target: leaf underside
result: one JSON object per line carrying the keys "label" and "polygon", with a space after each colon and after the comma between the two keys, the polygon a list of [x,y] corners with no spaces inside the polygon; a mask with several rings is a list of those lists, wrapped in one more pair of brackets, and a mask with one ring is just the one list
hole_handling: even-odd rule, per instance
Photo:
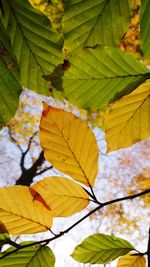
{"label": "leaf underside", "polygon": [[89,203],[89,197],[88,195],[80,185],[63,177],[53,176],[55,177],[49,177],[42,180],[32,185],[32,188],[40,194],[47,204],[51,209],[53,213],[53,217],[67,217],[72,215],[80,211],[86,207]]}
{"label": "leaf underside", "polygon": [[[53,253],[49,247],[45,246],[46,247],[42,247],[39,245],[34,245],[36,246],[32,246],[25,248],[24,248],[0,260],[0,267],[8,266],[19,267],[44,267],[54,267],[55,261],[55,257]],[[8,248],[10,249],[5,250],[1,256],[14,250],[14,248]],[[23,242],[19,245],[27,245],[33,242],[31,241],[32,242],[27,241],[29,242]]]}
{"label": "leaf underside", "polygon": [[88,46],[93,47],[98,44],[106,46],[118,46],[123,35],[127,31],[130,19],[130,12],[129,3],[132,1],[124,0],[110,0],[107,1],[103,0],[80,0],[78,1],[74,0],[70,0],[66,5],[65,11],[62,23],[65,40],[64,47],[65,52],[72,52],[76,49],[80,47],[84,47]]}
{"label": "leaf underside", "polygon": [[44,151],[45,158],[56,168],[60,171],[71,176],[74,179],[88,186],[93,186],[94,184],[98,169],[98,148],[94,134],[90,128],[81,119],[70,113],[56,108],[51,107],[45,104],[44,109],[41,120],[40,127],[40,139],[41,145]]}
{"label": "leaf underside", "polygon": [[141,40],[141,44],[143,52],[146,52],[144,53],[150,52],[150,1],[148,0],[142,0],[141,10],[140,15],[140,28]]}
{"label": "leaf underside", "polygon": [[150,120],[149,116],[150,112],[150,81],[140,86],[130,94],[124,97],[113,104],[105,111],[107,112],[102,113],[102,118],[105,129],[106,134],[107,146],[107,151],[111,151],[130,146],[135,143],[144,139],[150,137]]}
{"label": "leaf underside", "polygon": [[20,69],[21,81],[24,86],[41,94],[49,94],[49,90],[50,85],[48,76],[49,76],[56,66],[62,62],[61,47],[62,46],[60,36],[55,30],[50,27],[50,23],[48,19],[39,12],[34,9],[30,5],[27,0],[22,1],[16,0],[11,1],[7,0],[3,0],[2,2],[4,10],[4,17],[1,15],[1,19],[7,32],[10,37],[12,47],[17,59]]}
{"label": "leaf underside", "polygon": [[81,244],[76,247],[72,255],[73,258],[79,262],[86,263],[97,264],[95,263],[102,264],[103,264],[115,259],[122,255],[127,254],[129,251],[134,250],[134,247],[127,241],[123,239],[113,236],[102,234],[94,234],[94,235],[87,237]]}
{"label": "leaf underside", "polygon": [[5,233],[7,232],[11,234],[27,234],[47,231],[51,227],[52,223],[52,215],[50,211],[46,208],[40,202],[35,200],[30,192],[29,188],[25,186],[9,186],[11,187],[1,188],[0,191],[0,232]]}
{"label": "leaf underside", "polygon": [[11,49],[8,37],[4,31],[2,24],[0,22],[0,127],[5,126],[8,122],[14,115],[17,109],[19,102],[19,96],[21,92],[21,86],[19,82],[19,69],[15,58]]}
{"label": "leaf underside", "polygon": [[55,88],[62,91],[64,97],[74,104],[82,108],[91,109],[100,108],[98,109],[103,109],[111,102],[113,102],[124,95],[129,93],[132,91],[146,79],[150,76],[150,71],[139,62],[130,55],[123,52],[119,49],[115,48],[103,48],[98,46],[94,49],[90,49],[92,48],[78,50],[78,52],[73,54],[68,57],[69,62],[67,70],[62,72],[62,77],[60,77],[60,73],[54,73],[52,82]]}
{"label": "leaf underside", "polygon": [[6,234],[0,234],[0,246],[5,245],[3,244],[7,244],[10,239],[9,234],[5,233]]}
{"label": "leaf underside", "polygon": [[144,256],[139,255],[135,256],[134,254],[134,256],[131,254],[127,254],[127,255],[120,257],[119,261],[118,259],[117,267],[146,267],[146,260]]}

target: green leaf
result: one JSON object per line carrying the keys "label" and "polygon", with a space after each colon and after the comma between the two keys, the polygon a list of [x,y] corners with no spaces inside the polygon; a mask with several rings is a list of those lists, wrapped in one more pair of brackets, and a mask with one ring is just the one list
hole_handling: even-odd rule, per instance
{"label": "green leaf", "polygon": [[31,7],[27,0],[22,1],[18,0],[9,1],[7,0],[2,1],[5,17],[1,16],[2,21],[7,32],[10,37],[12,46],[20,67],[21,77],[22,84],[26,87],[35,91],[42,94],[48,94],[48,88],[50,87],[50,83],[48,78],[50,74],[56,66],[62,62],[62,56],[60,51],[62,46],[62,41],[57,31],[51,28],[49,20],[38,11]]}
{"label": "green leaf", "polygon": [[70,0],[66,5],[63,21],[63,28],[65,39],[65,43],[64,48],[70,52],[77,48],[87,46],[94,46],[98,44],[109,46],[118,46],[123,35],[127,31],[130,19],[130,11],[129,4],[132,0],[107,0],[109,1],[103,0]]}
{"label": "green leaf", "polygon": [[19,82],[19,68],[16,62],[16,59],[12,52],[9,39],[5,32],[2,24],[0,22],[0,128],[6,125],[9,120],[13,117],[15,113],[19,103],[19,96],[21,92],[21,86]]}
{"label": "green leaf", "polygon": [[68,66],[65,65],[66,70],[58,70],[58,68],[54,71],[52,79],[52,83],[55,88],[63,92],[64,97],[74,104],[86,109],[97,108],[104,108],[111,102],[115,101],[123,95],[130,93],[148,77],[150,77],[150,71],[139,62],[135,58],[130,55],[123,52],[117,48],[103,48],[98,46],[94,49],[90,49],[92,48],[78,50],[78,53],[75,53],[69,56],[68,60],[69,60]]}
{"label": "green leaf", "polygon": [[148,0],[142,0],[142,3],[140,17],[140,24],[141,40],[141,44],[143,52],[150,52],[150,1]]}
{"label": "green leaf", "polygon": [[[17,251],[2,259],[0,259],[0,267],[8,266],[15,267],[54,267],[55,261],[55,257],[53,253],[49,247],[47,246],[43,247],[40,245],[36,245],[28,247],[27,247]],[[3,252],[4,253],[0,255],[2,256],[16,249],[11,247]],[[19,245],[24,245],[29,244],[32,242],[23,242]]]}
{"label": "green leaf", "polygon": [[3,244],[8,244],[8,242],[10,239],[10,238],[9,234],[5,233],[4,234],[0,234],[0,246],[5,245]]}
{"label": "green leaf", "polygon": [[81,244],[76,247],[72,255],[73,258],[79,262],[95,264],[95,263],[102,264],[106,263],[119,257],[119,256],[127,254],[130,251],[135,249],[130,242],[129,242],[125,240],[124,239],[109,235],[101,234],[95,234],[86,238]]}

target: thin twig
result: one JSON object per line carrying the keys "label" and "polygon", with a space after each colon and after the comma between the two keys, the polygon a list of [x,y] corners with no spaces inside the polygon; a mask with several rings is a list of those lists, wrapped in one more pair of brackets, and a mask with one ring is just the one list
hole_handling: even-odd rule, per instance
{"label": "thin twig", "polygon": [[26,170],[25,165],[25,158],[30,149],[32,142],[33,139],[37,133],[36,131],[33,135],[33,136],[30,137],[28,145],[26,150],[24,151],[22,151],[21,160],[20,161],[20,165],[22,172],[25,170]]}
{"label": "thin twig", "polygon": [[22,148],[18,143],[17,141],[13,136],[11,132],[11,128],[9,127],[8,126],[8,130],[9,136],[11,141],[16,144],[16,145],[20,151],[22,153],[23,153],[23,149]]}
{"label": "thin twig", "polygon": [[27,154],[30,149],[32,142],[35,136],[36,134],[37,136],[37,132],[36,131],[33,135],[33,136],[30,137],[28,145],[26,150],[23,152],[24,156]]}
{"label": "thin twig", "polygon": [[48,166],[50,167],[47,167],[42,170],[38,172],[36,172],[36,176],[40,175],[45,172],[53,168],[53,166]]}
{"label": "thin twig", "polygon": [[[24,245],[17,248],[12,251],[8,252],[8,253],[3,255],[0,259],[2,259],[20,250],[21,249],[35,245],[40,244],[46,245],[47,244],[50,242],[59,238],[70,231],[71,230],[83,221],[88,217],[97,211],[103,208],[104,207],[112,204],[115,203],[127,200],[131,200],[146,194],[150,193],[150,188],[139,193],[127,196],[120,198],[115,199],[105,202],[101,204],[100,205],[98,201],[98,206],[96,208],[89,212],[76,222],[66,229],[58,234],[57,233],[54,237],[46,239],[40,241],[36,241],[30,244]],[[147,255],[150,255],[149,252],[149,247],[150,245],[148,245],[148,250]],[[149,241],[148,244],[150,244]]]}

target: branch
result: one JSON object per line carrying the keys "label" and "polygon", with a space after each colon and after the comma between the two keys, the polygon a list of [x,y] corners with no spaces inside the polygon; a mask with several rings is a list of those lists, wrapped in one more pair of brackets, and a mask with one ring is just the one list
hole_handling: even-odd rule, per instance
{"label": "branch", "polygon": [[27,153],[29,152],[33,139],[37,133],[38,132],[35,132],[32,137],[30,137],[28,145],[26,150],[24,151],[22,151],[21,160],[20,161],[20,165],[22,172],[26,170],[25,165],[25,158]]}
{"label": "branch", "polygon": [[50,167],[47,167],[42,170],[38,172],[36,172],[36,176],[40,175],[49,170],[53,168],[53,166],[48,166]]}
{"label": "branch", "polygon": [[13,136],[11,132],[11,128],[9,127],[8,126],[8,130],[11,141],[17,145],[15,146],[17,146],[21,153],[20,166],[22,173],[26,170],[25,165],[25,159],[26,155],[29,151],[33,140],[34,138],[37,133],[37,131],[33,134],[34,135],[30,137],[28,145],[26,150],[24,152],[21,146],[19,145],[17,141]]}
{"label": "branch", "polygon": [[30,137],[29,142],[27,148],[24,152],[23,154],[26,155],[30,149],[33,139],[37,133],[37,131],[32,135],[34,136]]}
{"label": "branch", "polygon": [[[24,170],[19,178],[16,182],[16,185],[23,185],[30,186],[33,181],[33,178],[38,175],[37,172],[38,168],[42,165],[45,160],[44,156],[44,152],[42,151],[41,151],[38,158],[34,163],[29,169],[24,169]],[[52,166],[51,167],[52,169]]]}
{"label": "branch", "polygon": [[11,132],[11,129],[8,125],[8,131],[10,138],[11,141],[16,144],[16,145],[20,151],[22,154],[23,152],[22,147],[19,145],[17,141],[13,136]]}
{"label": "branch", "polygon": [[[131,200],[146,194],[150,193],[150,188],[139,193],[127,196],[120,198],[115,199],[99,204],[99,202],[98,201],[98,205],[96,208],[89,212],[84,216],[76,222],[69,227],[63,231],[62,231],[59,233],[54,235],[54,237],[46,239],[40,241],[36,241],[30,244],[24,245],[17,248],[12,251],[8,252],[8,253],[3,255],[0,259],[4,258],[20,250],[21,249],[32,246],[37,244],[41,244],[45,245],[52,241],[57,239],[59,238],[70,231],[71,230],[83,221],[88,217],[97,211],[101,209],[106,206],[110,205],[114,203],[121,202],[127,200]],[[148,243],[148,250],[147,255],[150,255],[149,250],[150,252],[150,240]]]}
{"label": "branch", "polygon": [[38,171],[38,170],[42,165],[45,160],[44,156],[44,152],[42,150],[39,155],[39,156],[35,162],[32,165],[29,169],[25,168],[25,161],[27,153],[29,152],[34,138],[36,136],[37,132],[35,132],[30,138],[27,147],[25,151],[23,151],[22,147],[18,144],[16,139],[14,138],[12,132],[11,134],[11,129],[12,128],[8,127],[8,130],[11,141],[14,142],[20,151],[21,153],[20,166],[21,170],[21,174],[19,178],[17,179],[16,184],[17,185],[23,185],[30,186],[33,181],[33,178],[38,175],[42,174],[47,171],[53,168],[53,166],[48,167],[43,169],[44,170]]}

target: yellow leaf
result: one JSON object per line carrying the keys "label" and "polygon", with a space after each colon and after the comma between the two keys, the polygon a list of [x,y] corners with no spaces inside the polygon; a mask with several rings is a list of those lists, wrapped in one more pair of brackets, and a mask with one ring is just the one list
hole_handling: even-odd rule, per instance
{"label": "yellow leaf", "polygon": [[7,232],[11,234],[28,234],[47,231],[52,225],[52,212],[45,207],[42,203],[34,198],[31,193],[29,187],[23,186],[13,186],[0,189],[0,223],[3,227],[0,228],[1,232]]}
{"label": "yellow leaf", "polygon": [[89,203],[89,197],[88,195],[80,185],[68,179],[67,178],[54,176],[55,177],[49,177],[42,180],[38,182],[31,186],[34,190],[40,194],[48,206],[51,207],[53,213],[53,217],[66,217],[70,216],[79,211],[80,211],[86,207]]}
{"label": "yellow leaf", "polygon": [[111,151],[127,147],[141,140],[149,137],[150,135],[150,82],[144,84],[140,86],[130,94],[123,97],[110,106],[105,112],[101,114],[106,133],[106,138],[108,146],[108,151]]}
{"label": "yellow leaf", "polygon": [[146,261],[145,257],[140,255],[134,256],[130,253],[124,256],[121,256],[118,261],[117,266],[118,267],[146,267]]}
{"label": "yellow leaf", "polygon": [[74,179],[88,186],[93,186],[94,184],[98,169],[98,149],[95,137],[91,129],[81,119],[70,113],[62,110],[51,107],[44,103],[44,109],[41,120],[40,127],[40,136],[41,146],[43,147],[45,158],[56,168],[60,171],[71,176]]}

